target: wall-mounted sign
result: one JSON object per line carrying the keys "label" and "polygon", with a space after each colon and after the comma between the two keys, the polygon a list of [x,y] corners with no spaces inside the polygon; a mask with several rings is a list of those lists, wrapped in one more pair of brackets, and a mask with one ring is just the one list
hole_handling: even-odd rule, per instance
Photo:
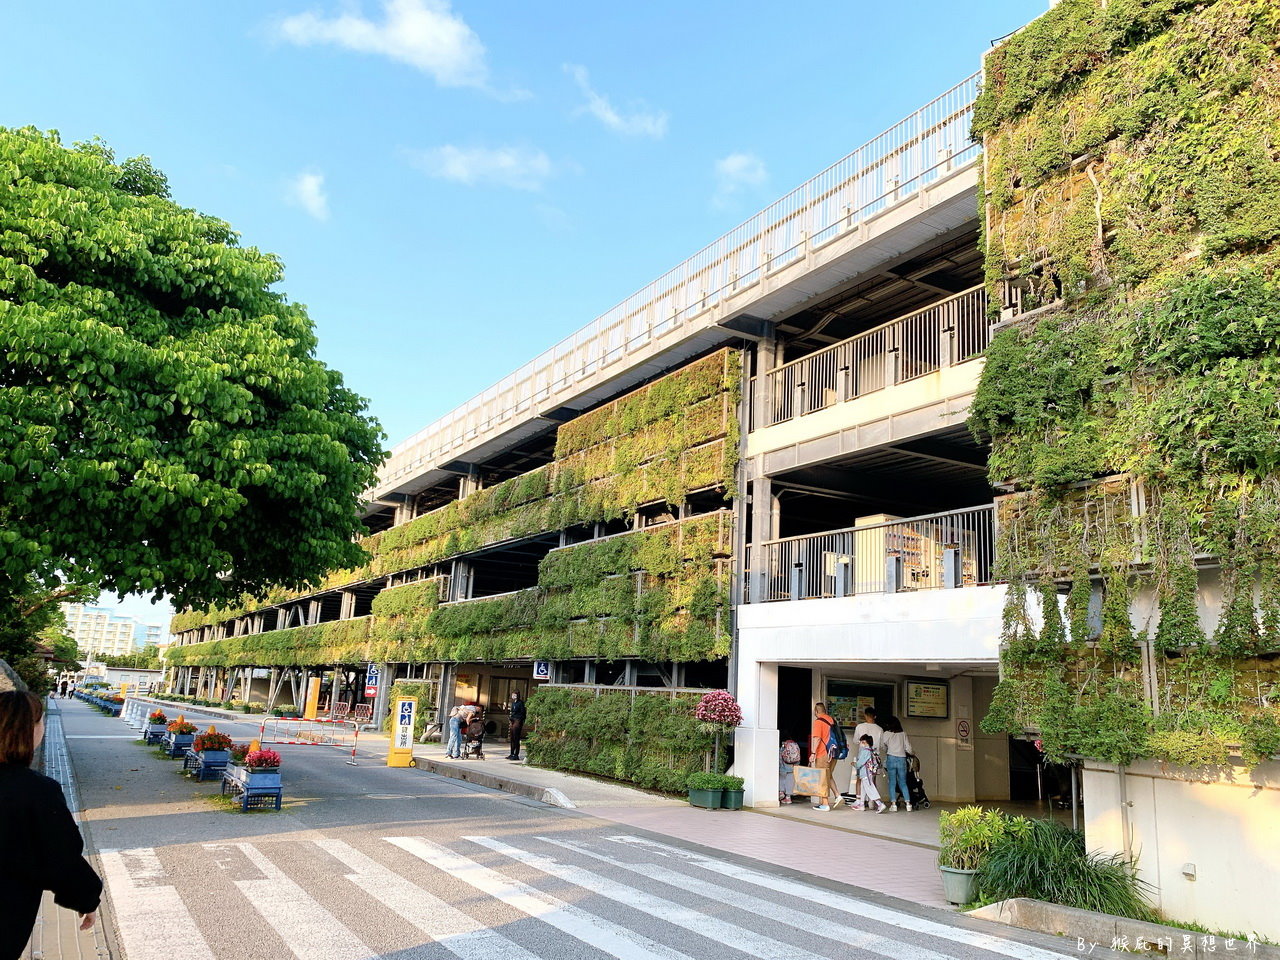
{"label": "wall-mounted sign", "polygon": [[551,681],[551,662],[544,660],[535,660],[533,666],[533,679],[536,681]]}
{"label": "wall-mounted sign", "polygon": [[367,666],[365,685],[365,698],[373,698],[377,696],[380,677],[380,673],[378,667],[372,663]]}
{"label": "wall-mounted sign", "polygon": [[962,750],[972,750],[973,746],[971,738],[971,720],[962,718],[956,721],[956,733],[957,749]]}
{"label": "wall-mounted sign", "polygon": [[906,680],[906,716],[910,718],[937,719],[947,719],[949,715],[949,683],[945,681],[939,682],[931,682],[912,680]]}

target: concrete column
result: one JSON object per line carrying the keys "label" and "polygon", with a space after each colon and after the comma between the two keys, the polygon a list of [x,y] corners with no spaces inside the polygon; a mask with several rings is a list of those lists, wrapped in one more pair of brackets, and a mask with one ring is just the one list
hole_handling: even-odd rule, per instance
{"label": "concrete column", "polygon": [[395,679],[391,675],[391,665],[385,661],[377,664],[379,670],[380,680],[372,709],[370,723],[376,729],[381,727],[382,721],[388,710],[389,691]]}
{"label": "concrete column", "polygon": [[776,538],[779,527],[779,502],[773,492],[770,478],[761,476],[751,481],[750,491],[752,518],[751,541],[753,545],[752,558],[754,577],[751,593],[754,602],[760,602],[766,593],[768,573],[763,553],[759,545],[764,541]]}
{"label": "concrete column", "polygon": [[778,806],[778,757],[779,745],[778,714],[778,665],[740,657],[738,661],[737,680],[738,698],[743,711],[743,722],[735,732],[735,753],[734,774],[744,778],[745,802],[748,806],[769,807]]}
{"label": "concrete column", "polygon": [[938,798],[953,802],[974,802],[977,798],[976,788],[974,739],[972,733],[968,746],[961,745],[955,736],[956,720],[968,719],[972,728],[976,726],[974,715],[973,678],[960,676],[950,680],[951,718],[946,723],[946,735],[938,737],[938,752],[936,782],[930,792]]}

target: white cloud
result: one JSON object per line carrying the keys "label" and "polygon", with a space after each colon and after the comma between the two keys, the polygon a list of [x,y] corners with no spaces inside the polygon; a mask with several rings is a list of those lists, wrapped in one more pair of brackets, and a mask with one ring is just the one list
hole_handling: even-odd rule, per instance
{"label": "white cloud", "polygon": [[529,147],[469,148],[447,145],[411,153],[411,161],[430,176],[471,186],[493,184],[521,190],[538,191],[554,171],[550,158],[541,150]]}
{"label": "white cloud", "polygon": [[504,95],[490,89],[485,49],[478,37],[462,19],[452,11],[448,0],[382,0],[384,18],[378,23],[357,13],[346,13],[333,17],[326,17],[310,11],[287,18],[279,24],[279,35],[295,45],[333,44],[354,51],[384,56],[409,65],[431,76],[442,87],[477,87],[499,96],[518,98],[528,95],[520,90]]}
{"label": "white cloud", "polygon": [[578,87],[587,99],[587,103],[576,112],[588,113],[598,119],[608,128],[624,135],[647,136],[659,140],[667,133],[668,115],[662,111],[651,111],[643,103],[635,104],[630,114],[619,113],[609,100],[591,87],[588,72],[584,66],[567,64],[563,67],[574,79]]}
{"label": "white cloud", "polygon": [[329,219],[328,197],[324,189],[324,174],[303,171],[289,182],[287,195],[290,202],[300,207],[317,220],[323,221]]}
{"label": "white cloud", "polygon": [[742,194],[766,184],[768,175],[764,162],[757,156],[751,153],[735,152],[715,162],[715,174],[716,188],[711,202],[716,206],[723,208],[731,206]]}

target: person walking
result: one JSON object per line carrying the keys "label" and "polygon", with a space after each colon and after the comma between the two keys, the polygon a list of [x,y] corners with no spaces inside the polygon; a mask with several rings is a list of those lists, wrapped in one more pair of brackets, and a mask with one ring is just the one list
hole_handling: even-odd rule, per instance
{"label": "person walking", "polygon": [[67,806],[59,783],[30,769],[31,761],[44,733],[43,708],[40,699],[25,690],[0,693],[0,865],[0,960],[19,960],[33,931],[43,891],[52,890],[56,903],[81,915],[80,930],[88,930],[95,924],[103,883],[83,856],[83,840]]}
{"label": "person walking", "polygon": [[817,702],[814,708],[814,721],[811,731],[810,750],[811,766],[824,770],[823,782],[824,790],[822,795],[814,798],[813,808],[819,811],[829,811],[844,799],[835,791],[831,776],[835,761],[829,756],[827,745],[831,737],[831,733],[836,721],[827,713],[825,703]]}
{"label": "person walking", "polygon": [[507,760],[520,760],[520,742],[526,717],[526,706],[518,691],[512,690],[509,712],[509,734],[510,750]]}
{"label": "person walking", "polygon": [[[854,744],[860,744],[863,736],[871,736],[873,743],[872,750],[878,752],[884,733],[883,729],[877,722],[877,712],[874,707],[865,707],[862,712],[862,721],[855,727],[853,739]],[[854,784],[852,791],[852,796],[845,799],[855,799],[861,795],[860,784]],[[860,779],[860,775],[855,768],[855,777]]]}
{"label": "person walking", "polygon": [[882,746],[886,761],[887,788],[890,812],[897,812],[896,795],[900,793],[907,813],[912,810],[907,782],[907,756],[914,751],[898,717],[890,716],[885,719]]}
{"label": "person walking", "polygon": [[863,734],[858,740],[859,747],[855,763],[861,791],[853,809],[873,809],[878,813],[884,813],[886,808],[875,785],[875,780],[878,764],[878,755],[875,750],[874,741],[870,734]]}
{"label": "person walking", "polygon": [[65,699],[68,695],[68,682],[65,680],[63,680],[60,685],[61,697]]}

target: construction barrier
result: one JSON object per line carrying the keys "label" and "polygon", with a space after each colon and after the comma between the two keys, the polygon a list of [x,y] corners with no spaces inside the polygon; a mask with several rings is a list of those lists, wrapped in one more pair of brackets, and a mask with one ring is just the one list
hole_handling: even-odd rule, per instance
{"label": "construction barrier", "polygon": [[360,727],[355,721],[330,719],[312,719],[300,717],[270,717],[263,719],[260,728],[259,741],[264,744],[270,743],[292,745],[330,745],[350,748],[350,757],[345,763],[356,766],[356,749]]}

